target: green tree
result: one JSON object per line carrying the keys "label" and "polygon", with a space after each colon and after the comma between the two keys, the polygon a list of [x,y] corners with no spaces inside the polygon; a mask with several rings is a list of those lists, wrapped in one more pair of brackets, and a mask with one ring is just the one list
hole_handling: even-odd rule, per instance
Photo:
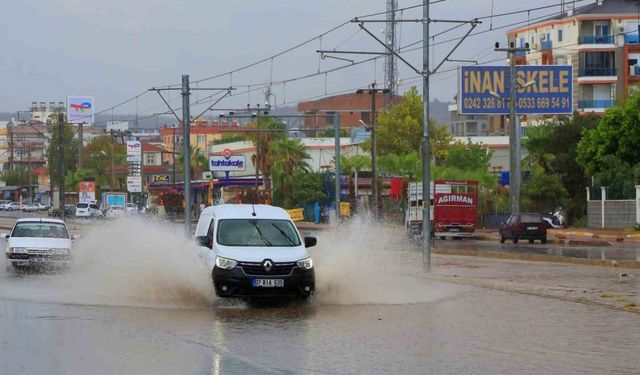
{"label": "green tree", "polygon": [[47,163],[54,183],[59,187],[61,182],[60,171],[60,154],[59,147],[62,142],[65,165],[65,171],[77,169],[78,153],[80,145],[79,140],[74,138],[74,129],[72,125],[68,124],[64,125],[63,137],[61,138],[59,133],[59,116],[52,116],[51,124],[48,126],[48,130],[51,135],[50,142],[47,152]]}
{"label": "green tree", "polygon": [[540,126],[542,130],[537,130],[533,127],[527,129],[527,137],[523,139],[523,147],[527,149],[528,156],[523,160],[523,170],[529,170],[537,165],[542,166],[547,173],[559,176],[561,183],[570,198],[565,201],[564,206],[566,213],[566,219],[570,224],[583,217],[586,212],[586,192],[585,187],[589,184],[589,180],[582,165],[577,163],[577,148],[583,133],[595,128],[600,118],[594,114],[582,115],[575,113],[571,116],[561,116]]}
{"label": "green tree", "polygon": [[[577,162],[584,167],[587,176],[594,176],[600,185],[608,187],[611,192],[624,193],[623,185],[628,184],[635,184],[637,180],[633,173],[612,173],[609,168],[617,168],[629,172],[635,170],[640,159],[640,91],[630,95],[625,102],[607,110],[600,120],[595,128],[585,132],[577,147]],[[627,198],[622,195],[615,198]]]}
{"label": "green tree", "polygon": [[[93,139],[85,146],[84,151],[85,167],[88,172],[88,177],[94,177],[99,188],[103,189],[107,186],[111,186],[112,176],[111,170],[112,162],[114,167],[121,167],[126,166],[126,147],[122,144],[115,144],[109,135],[102,135]],[[111,188],[115,189],[115,185]]]}
{"label": "green tree", "polygon": [[293,206],[294,198],[292,194],[292,186],[297,172],[308,172],[311,168],[306,160],[310,158],[303,145],[299,139],[293,139],[282,138],[274,140],[270,146],[269,160],[276,190],[281,194],[284,206],[288,208]]}
{"label": "green tree", "polygon": [[482,171],[487,172],[489,169],[491,160],[493,153],[487,146],[479,144],[473,144],[469,139],[468,143],[459,142],[453,143],[450,147],[442,164],[445,166],[467,171]]}
{"label": "green tree", "polygon": [[410,180],[420,176],[422,176],[422,163],[416,152],[411,152],[404,155],[389,154],[380,156],[378,160],[379,171],[388,175],[399,176]]}
{"label": "green tree", "polygon": [[554,174],[550,174],[540,165],[535,165],[531,171],[531,177],[523,181],[522,198],[521,204],[524,211],[543,212],[551,212],[557,208],[565,206],[568,194],[561,181],[560,177]]}
{"label": "green tree", "polygon": [[[198,169],[202,171],[209,171],[209,162],[208,158],[203,155],[200,150],[190,145],[190,161],[192,169]],[[181,154],[176,157],[177,168],[180,172],[184,172],[184,161],[183,154]]]}
{"label": "green tree", "polygon": [[65,178],[65,191],[78,191],[78,187],[80,182],[84,180],[88,177],[94,177],[93,173],[90,170],[85,169],[81,170],[67,171]]}
{"label": "green tree", "polygon": [[320,201],[324,201],[328,198],[323,191],[323,187],[322,183],[323,179],[322,173],[314,172],[295,171],[292,181],[292,194],[293,198],[292,207],[301,207],[305,204]]}
{"label": "green tree", "polygon": [[[404,155],[414,152],[416,155],[420,155],[422,139],[422,127],[423,117],[422,100],[416,88],[412,87],[404,96],[401,102],[391,107],[382,110],[379,116],[376,130],[379,155],[393,154]],[[429,122],[430,142],[430,158],[438,162],[445,158],[452,137],[448,133],[445,127],[440,126],[433,120]],[[370,148],[370,142],[366,142],[364,148]]]}
{"label": "green tree", "polygon": [[21,168],[16,168],[12,170],[7,170],[3,172],[0,178],[3,181],[9,186],[17,186],[28,185],[28,172],[26,168],[19,167]]}
{"label": "green tree", "polygon": [[273,117],[259,117],[256,121],[247,127],[253,130],[247,133],[247,138],[252,141],[256,149],[256,153],[252,157],[252,162],[257,171],[263,172],[263,181],[265,189],[270,189],[271,164],[270,147],[273,141],[283,138],[285,134],[284,131],[286,127],[282,121]]}

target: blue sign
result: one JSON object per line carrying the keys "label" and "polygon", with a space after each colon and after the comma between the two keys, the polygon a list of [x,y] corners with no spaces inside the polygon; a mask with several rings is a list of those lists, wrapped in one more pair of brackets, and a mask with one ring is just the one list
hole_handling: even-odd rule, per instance
{"label": "blue sign", "polygon": [[[563,65],[542,65],[538,66],[526,65],[516,66],[516,114],[569,114],[573,113],[572,96],[572,67]],[[458,101],[458,109],[460,114],[509,114],[509,93],[511,85],[508,66],[465,66],[460,69]]]}

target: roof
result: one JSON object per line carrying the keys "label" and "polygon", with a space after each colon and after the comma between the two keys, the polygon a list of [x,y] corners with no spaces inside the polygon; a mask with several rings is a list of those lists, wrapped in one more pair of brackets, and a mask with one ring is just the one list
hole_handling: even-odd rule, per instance
{"label": "roof", "polygon": [[143,141],[141,142],[142,146],[142,151],[145,152],[166,152],[165,148],[157,145],[155,145],[145,141]]}
{"label": "roof", "polygon": [[222,205],[212,206],[205,208],[202,214],[211,214],[220,219],[248,219],[255,217],[251,214],[255,211],[256,215],[255,218],[260,219],[270,219],[291,220],[289,215],[283,208],[268,205],[258,204],[224,204]]}
{"label": "roof", "polygon": [[527,26],[515,28],[508,31],[507,34],[512,34],[517,31],[525,30],[537,27],[542,24],[549,23],[550,21],[554,21],[566,19],[570,19],[575,17],[586,16],[590,17],[595,16],[602,16],[608,18],[615,15],[632,15],[637,17],[638,11],[638,7],[633,1],[627,0],[602,0],[600,6],[596,2],[575,8],[572,15],[567,15],[567,12],[562,12],[551,17],[540,20]]}
{"label": "roof", "polygon": [[35,217],[31,218],[20,218],[16,220],[16,223],[23,222],[45,222],[60,223],[64,224],[65,223],[63,220],[52,218],[48,218]]}

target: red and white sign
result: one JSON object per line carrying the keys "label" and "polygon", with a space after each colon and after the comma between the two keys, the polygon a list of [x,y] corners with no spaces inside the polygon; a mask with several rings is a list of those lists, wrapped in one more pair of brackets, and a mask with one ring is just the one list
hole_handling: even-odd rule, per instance
{"label": "red and white sign", "polygon": [[225,159],[229,159],[233,154],[232,150],[228,148],[226,148],[222,151],[222,155]]}

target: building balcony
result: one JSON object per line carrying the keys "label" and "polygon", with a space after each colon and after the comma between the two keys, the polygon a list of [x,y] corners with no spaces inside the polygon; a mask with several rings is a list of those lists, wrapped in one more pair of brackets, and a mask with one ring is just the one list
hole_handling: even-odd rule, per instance
{"label": "building balcony", "polygon": [[613,107],[615,104],[615,100],[578,100],[578,107],[583,110],[588,111],[604,111],[605,109]]}
{"label": "building balcony", "polygon": [[625,34],[624,38],[625,42],[625,44],[640,44],[640,35],[638,34]]}
{"label": "building balcony", "polygon": [[615,77],[617,73],[616,68],[580,68],[578,74],[579,77]]}
{"label": "building balcony", "polygon": [[544,51],[552,50],[553,46],[553,44],[551,40],[546,40],[541,42],[541,50]]}
{"label": "building balcony", "polygon": [[605,35],[601,36],[593,35],[584,35],[579,37],[579,44],[613,44],[614,42],[614,36],[612,35]]}

